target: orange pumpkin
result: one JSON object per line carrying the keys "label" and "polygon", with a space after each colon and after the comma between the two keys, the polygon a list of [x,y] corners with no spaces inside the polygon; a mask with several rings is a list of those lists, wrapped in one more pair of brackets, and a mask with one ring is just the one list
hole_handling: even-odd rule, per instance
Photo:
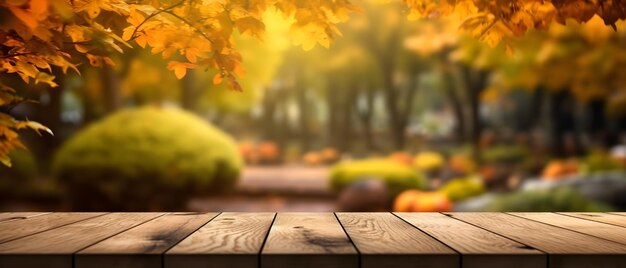
{"label": "orange pumpkin", "polygon": [[562,179],[568,176],[577,174],[579,170],[579,166],[577,162],[570,160],[571,161],[562,160],[554,161],[548,164],[544,169],[542,173],[542,179],[552,181]]}
{"label": "orange pumpkin", "polygon": [[422,192],[415,190],[406,190],[396,197],[394,204],[394,211],[401,212],[441,212],[450,211],[452,208],[452,203],[449,199],[446,194],[439,192]]}
{"label": "orange pumpkin", "polygon": [[497,177],[498,171],[496,167],[494,166],[487,165],[480,168],[479,172],[484,181],[493,181]]}
{"label": "orange pumpkin", "polygon": [[399,151],[391,153],[388,158],[393,161],[397,162],[401,164],[407,165],[411,165],[413,161],[413,157],[409,154],[405,152]]}
{"label": "orange pumpkin", "polygon": [[261,161],[265,163],[274,163],[278,161],[279,157],[279,151],[278,147],[275,143],[267,141],[261,143],[258,147],[258,154]]}
{"label": "orange pumpkin", "polygon": [[248,163],[253,163],[256,157],[256,149],[254,144],[249,142],[243,142],[238,145],[238,148],[239,152],[247,164]]}
{"label": "orange pumpkin", "polygon": [[324,162],[323,161],[321,154],[317,152],[307,152],[303,157],[303,162],[308,165],[315,166],[320,165]]}
{"label": "orange pumpkin", "polygon": [[449,161],[449,165],[450,169],[457,173],[462,174],[470,174],[476,171],[476,163],[470,158],[466,156],[460,155],[456,155],[451,157]]}
{"label": "orange pumpkin", "polygon": [[326,163],[331,164],[329,163],[334,163],[340,160],[340,153],[335,149],[330,147],[324,149],[320,152],[320,156],[321,156],[323,162]]}

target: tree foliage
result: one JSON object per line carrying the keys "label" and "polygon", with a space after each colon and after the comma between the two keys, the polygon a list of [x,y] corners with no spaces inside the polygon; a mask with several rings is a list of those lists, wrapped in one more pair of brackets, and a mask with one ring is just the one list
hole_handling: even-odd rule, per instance
{"label": "tree foliage", "polygon": [[[236,32],[262,39],[265,28],[264,14],[269,10],[275,10],[290,19],[293,42],[307,50],[317,45],[327,47],[340,32],[335,25],[348,19],[349,14],[359,9],[348,0],[153,0],[126,1],[119,0],[0,0],[0,73],[19,75],[25,83],[40,84],[58,87],[57,75],[71,70],[78,72],[78,66],[84,61],[95,67],[116,66],[111,55],[135,44],[161,56],[168,61],[167,66],[181,80],[190,69],[200,68],[214,71],[212,83],[225,85],[232,90],[242,90],[238,80],[244,73],[240,51],[232,34]],[[409,18],[421,18],[456,17],[462,21],[461,28],[492,46],[503,43],[510,48],[509,41],[534,29],[547,30],[553,22],[565,25],[568,20],[587,22],[595,16],[616,29],[617,22],[626,18],[626,0],[508,0],[402,0],[409,9]],[[40,124],[29,121],[18,121],[5,111],[23,101],[18,91],[0,82],[0,106],[7,107],[0,116],[0,161],[9,166],[8,151],[23,146],[19,141],[17,131],[22,128],[51,131]]]}
{"label": "tree foliage", "polygon": [[489,44],[493,47],[502,41],[509,42],[513,36],[521,36],[533,29],[546,30],[555,22],[564,25],[569,20],[574,20],[580,23],[588,22],[595,16],[601,17],[605,24],[617,29],[616,22],[626,19],[626,1],[620,0],[599,1],[595,0],[469,0],[404,0],[410,10],[409,18],[420,18],[427,17],[434,18],[458,16],[462,21],[461,28]]}
{"label": "tree foliage", "polygon": [[[260,38],[266,27],[262,17],[266,10],[275,9],[287,17],[293,17],[291,28],[295,43],[308,50],[317,44],[327,47],[339,32],[335,25],[347,19],[349,13],[358,9],[347,0],[316,0],[310,1],[288,0],[260,0],[254,1],[232,0],[198,1],[191,0],[126,2],[121,0],[76,0],[72,1],[56,0],[13,0],[0,2],[0,12],[2,16],[0,23],[0,69],[2,73],[17,74],[27,83],[43,83],[53,87],[58,86],[51,68],[59,68],[64,74],[70,69],[78,73],[77,65],[84,59],[96,68],[105,65],[115,66],[114,62],[109,56],[111,52],[123,52],[123,48],[135,43],[141,47],[150,47],[152,52],[170,60],[166,66],[180,79],[185,76],[188,69],[202,68],[219,70],[212,80],[216,84],[225,83],[231,89],[242,90],[236,78],[243,76],[242,59],[232,36],[235,31]],[[14,148],[23,147],[18,138],[17,129],[28,128],[50,131],[41,125],[28,121],[19,121],[5,113],[0,119],[0,160],[7,165],[11,165],[7,154]],[[2,84],[0,88],[0,105],[5,106],[15,105],[22,101],[14,89]]]}

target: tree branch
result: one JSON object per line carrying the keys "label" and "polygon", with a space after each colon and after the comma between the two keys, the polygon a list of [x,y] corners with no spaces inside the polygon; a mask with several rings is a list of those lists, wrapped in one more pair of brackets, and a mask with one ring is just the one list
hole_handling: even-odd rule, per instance
{"label": "tree branch", "polygon": [[168,7],[163,9],[159,9],[159,10],[147,16],[134,30],[132,34],[130,39],[127,41],[131,41],[137,38],[139,36],[136,36],[137,33],[140,27],[144,25],[147,21],[159,14],[166,12],[167,12],[172,9],[181,5],[186,1],[184,0],[181,1]]}
{"label": "tree branch", "polygon": [[0,55],[0,58],[11,58],[19,56],[35,54],[34,52],[25,52],[23,53],[10,54],[4,55]]}

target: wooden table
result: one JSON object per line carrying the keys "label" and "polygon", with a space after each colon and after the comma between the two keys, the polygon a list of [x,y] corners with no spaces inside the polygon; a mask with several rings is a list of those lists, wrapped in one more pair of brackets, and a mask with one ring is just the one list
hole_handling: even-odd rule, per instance
{"label": "wooden table", "polygon": [[626,213],[239,213],[225,212],[220,213],[0,213],[0,267],[78,267],[82,268],[117,267],[218,267],[254,268],[261,267],[386,268],[403,267],[509,267],[626,267]]}

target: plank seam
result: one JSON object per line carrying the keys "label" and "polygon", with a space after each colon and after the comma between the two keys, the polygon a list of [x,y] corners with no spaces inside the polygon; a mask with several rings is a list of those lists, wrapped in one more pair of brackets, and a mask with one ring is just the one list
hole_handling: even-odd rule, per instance
{"label": "plank seam", "polygon": [[269,234],[277,217],[278,212],[274,212],[274,216],[271,222],[263,240],[261,244],[259,252],[257,255],[257,262],[258,268],[261,268],[261,265],[262,253],[264,249],[266,243],[269,236]]}
{"label": "plank seam", "polygon": [[497,232],[484,228],[480,226],[464,220],[453,217],[453,216],[446,213],[440,213],[442,214],[449,217],[454,219],[468,224],[484,230],[488,232],[492,233],[496,235],[520,244],[543,253],[546,257],[546,268],[550,268],[550,254],[547,252],[538,248],[529,245],[513,238],[511,238]]}
{"label": "plank seam", "polygon": [[462,259],[463,254],[457,250],[435,237],[425,231],[414,225],[409,222],[395,213],[396,212],[391,212],[391,214],[398,218],[402,221],[408,224],[416,229],[421,232],[437,241],[446,247],[450,249],[456,253],[459,259],[459,267],[463,267],[463,257]]}
{"label": "plank seam", "polygon": [[[591,234],[584,233],[576,230],[564,227],[549,223],[536,220],[513,214],[510,213],[512,212],[505,212],[505,214],[513,216],[532,221],[539,223],[556,227],[562,229],[566,230],[571,231],[585,235],[601,239],[607,241],[624,245],[626,245],[626,243],[622,243],[617,241],[611,240],[601,237],[596,236]],[[553,213],[552,214],[561,215],[563,214]],[[601,225],[600,221],[595,223],[600,223]],[[590,222],[594,222],[596,221],[592,221]],[[581,218],[576,218],[579,219]]]}
{"label": "plank seam", "polygon": [[194,230],[166,249],[160,254],[161,262],[161,268],[164,268],[165,266],[165,254],[175,246],[177,245],[188,237],[190,236],[206,225],[211,222],[220,215],[223,213],[221,212],[219,212],[210,219],[199,227]]}
{"label": "plank seam", "polygon": [[353,246],[357,253],[358,257],[357,263],[357,267],[361,268],[362,266],[362,255],[360,251],[348,233],[343,225],[341,221],[338,217],[335,211],[333,214],[344,232],[348,238],[350,242]]}
{"label": "plank seam", "polygon": [[[167,214],[168,213],[163,213],[155,217],[142,222],[136,225],[134,225],[128,228],[113,234],[84,247],[77,250],[73,253],[71,254],[72,262],[72,268],[76,268],[76,255],[77,253],[103,241],[117,235],[127,231],[141,225],[163,216]],[[111,214],[113,213],[107,213],[109,214],[104,214],[106,215]]]}
{"label": "plank seam", "polygon": [[[588,218],[581,217],[564,213],[565,212],[554,212],[557,214],[566,216],[575,218],[580,219],[586,220],[599,223],[606,224],[623,228],[626,228],[625,226],[623,226],[615,224],[599,221]],[[609,215],[613,215],[615,214],[611,214]]]}
{"label": "plank seam", "polygon": [[621,214],[617,212],[605,212],[605,213],[613,215],[622,216],[626,217],[626,214]]}
{"label": "plank seam", "polygon": [[[107,213],[103,213],[103,214],[90,217],[83,219],[77,221],[71,222],[64,224],[48,229],[40,231],[30,234],[18,237],[4,241],[0,242],[0,244],[1,244],[13,241],[27,237],[41,233],[49,231],[72,224],[81,222],[87,220],[92,219],[103,216],[109,214]],[[42,215],[53,214],[51,213],[46,213],[48,214],[44,214]],[[41,215],[36,215],[39,216]]]}

